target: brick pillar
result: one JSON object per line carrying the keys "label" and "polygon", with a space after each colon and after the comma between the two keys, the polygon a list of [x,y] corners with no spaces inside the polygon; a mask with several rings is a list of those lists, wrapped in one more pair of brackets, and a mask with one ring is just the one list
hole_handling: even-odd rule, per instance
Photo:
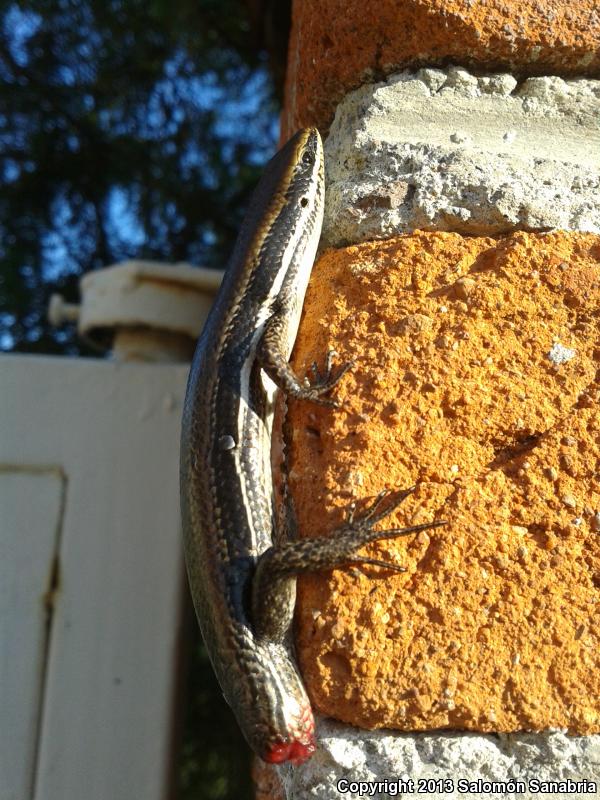
{"label": "brick pillar", "polygon": [[[502,796],[517,779],[519,797],[537,797],[536,781],[579,781],[577,797],[600,785],[600,427],[598,369],[600,357],[600,17],[593,2],[421,2],[306,0],[295,3],[283,129],[285,138],[299,126],[316,124],[325,135],[327,196],[321,256],[314,269],[293,361],[300,373],[331,349],[357,364],[339,386],[340,409],[288,401],[290,480],[302,535],[326,535],[338,526],[349,503],[374,496],[381,488],[419,487],[383,527],[396,527],[444,517],[447,527],[375,545],[365,554],[406,567],[402,574],[371,567],[347,569],[301,579],[297,615],[297,646],[303,674],[316,711],[339,722],[321,722],[321,757],[285,775],[289,797],[340,798],[336,781],[405,779],[404,797],[419,796],[418,779],[432,779],[429,797]],[[549,788],[556,796],[573,796],[573,786],[558,784]],[[460,781],[494,780],[499,786],[469,785]]]}

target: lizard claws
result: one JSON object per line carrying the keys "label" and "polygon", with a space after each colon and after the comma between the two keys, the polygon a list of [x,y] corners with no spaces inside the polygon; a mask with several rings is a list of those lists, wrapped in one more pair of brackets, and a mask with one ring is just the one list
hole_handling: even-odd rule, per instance
{"label": "lizard claws", "polygon": [[306,376],[303,381],[303,390],[301,395],[302,399],[308,399],[318,404],[336,408],[341,408],[341,403],[335,399],[321,397],[333,389],[341,379],[355,364],[354,359],[345,363],[335,371],[332,366],[334,357],[338,355],[336,351],[330,349],[326,356],[324,369],[322,372],[315,360],[312,364],[310,370],[313,376],[313,382]]}

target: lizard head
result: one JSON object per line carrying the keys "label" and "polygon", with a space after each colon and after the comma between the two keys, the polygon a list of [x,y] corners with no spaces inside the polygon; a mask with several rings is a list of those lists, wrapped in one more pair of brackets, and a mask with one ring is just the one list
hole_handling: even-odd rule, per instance
{"label": "lizard head", "polygon": [[316,749],[314,733],[314,719],[310,707],[306,707],[298,724],[283,741],[279,736],[277,741],[268,742],[262,757],[265,762],[275,764],[289,762],[295,765],[300,765],[310,758]]}

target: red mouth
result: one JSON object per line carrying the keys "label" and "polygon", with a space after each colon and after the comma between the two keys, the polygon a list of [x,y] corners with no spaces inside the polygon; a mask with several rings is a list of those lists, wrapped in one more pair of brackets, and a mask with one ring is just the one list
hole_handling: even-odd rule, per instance
{"label": "red mouth", "polygon": [[306,761],[314,752],[316,748],[315,741],[311,738],[308,743],[295,740],[289,743],[285,743],[273,745],[263,759],[268,763],[272,763],[276,764],[288,761],[295,765],[299,765]]}

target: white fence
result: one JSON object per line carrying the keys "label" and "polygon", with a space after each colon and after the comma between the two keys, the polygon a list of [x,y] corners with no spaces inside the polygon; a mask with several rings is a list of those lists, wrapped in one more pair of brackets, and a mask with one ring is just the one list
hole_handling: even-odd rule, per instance
{"label": "white fence", "polygon": [[180,416],[188,366],[119,364],[104,361],[11,355],[0,357],[0,800],[163,800],[167,796],[172,746],[175,693],[182,618],[183,576],[178,503],[178,459]]}

